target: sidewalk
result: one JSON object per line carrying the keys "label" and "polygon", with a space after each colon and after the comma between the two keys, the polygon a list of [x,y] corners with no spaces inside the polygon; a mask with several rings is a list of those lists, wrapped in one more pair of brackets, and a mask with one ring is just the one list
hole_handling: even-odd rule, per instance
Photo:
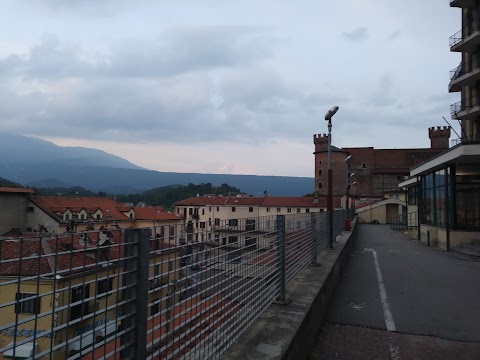
{"label": "sidewalk", "polygon": [[[348,263],[327,314],[328,325],[323,337],[318,339],[315,351],[319,359],[447,359],[480,359],[480,263],[458,259],[443,250],[430,248],[382,225],[363,225],[359,226],[357,237]],[[424,349],[430,349],[427,355]],[[322,348],[321,340],[325,340]]]}

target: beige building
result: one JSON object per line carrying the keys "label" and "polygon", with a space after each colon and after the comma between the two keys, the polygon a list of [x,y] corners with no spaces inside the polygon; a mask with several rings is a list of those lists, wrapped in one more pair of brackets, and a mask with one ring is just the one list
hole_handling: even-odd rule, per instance
{"label": "beige building", "polygon": [[0,187],[0,235],[13,229],[18,229],[23,228],[27,222],[27,216],[29,208],[29,197],[33,192],[33,190],[25,188],[20,188]]}
{"label": "beige building", "polygon": [[[287,231],[306,226],[310,221],[309,213],[326,211],[327,201],[326,197],[315,198],[311,197],[275,197],[267,196],[261,197],[237,196],[233,197],[213,195],[204,195],[183,200],[175,204],[175,215],[184,217],[186,232],[190,234],[192,242],[213,241],[219,245],[243,246],[248,245],[255,240],[257,233],[271,232],[275,230],[275,220],[277,215],[287,215],[285,223]],[[341,209],[341,197],[333,197],[333,209]]]}
{"label": "beige building", "polygon": [[[52,348],[53,359],[64,359],[116,332],[121,322],[117,320],[122,314],[123,307],[117,305],[124,295],[121,290],[123,278],[124,240],[125,233],[120,230],[111,230],[107,235],[103,233],[89,233],[88,238],[78,235],[61,235],[57,237],[37,237],[17,239],[3,239],[0,260],[0,326],[5,328],[0,334],[0,349],[8,346],[13,343],[26,342],[16,347],[18,356],[24,351],[33,350],[33,343],[37,344],[35,351],[37,355],[44,352],[49,355]],[[150,286],[148,300],[152,314],[164,308],[166,296],[170,289],[168,285],[179,278],[179,250],[174,245],[164,241],[157,245],[152,237],[149,270]],[[13,349],[7,349],[0,356],[5,358],[13,356]],[[19,260],[20,248],[22,255]]]}

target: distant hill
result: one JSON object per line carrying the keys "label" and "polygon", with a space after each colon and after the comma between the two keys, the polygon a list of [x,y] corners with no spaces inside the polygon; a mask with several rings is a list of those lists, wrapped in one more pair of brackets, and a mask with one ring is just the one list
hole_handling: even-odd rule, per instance
{"label": "distant hill", "polygon": [[6,179],[0,177],[0,187],[11,187],[13,188],[22,187],[21,185]]}
{"label": "distant hill", "polygon": [[29,137],[16,134],[0,133],[0,164],[4,167],[13,167],[34,165],[40,167],[43,165],[70,166],[91,166],[132,169],[143,169],[120,157],[95,149],[79,147],[63,147],[47,141],[32,137]]}
{"label": "distant hill", "polygon": [[50,142],[18,135],[11,135],[0,134],[0,176],[30,187],[41,188],[65,188],[79,186],[93,192],[104,192],[108,194],[136,194],[155,188],[173,185],[204,184],[209,183],[218,186],[222,184],[228,184],[254,196],[262,196],[265,190],[272,196],[301,196],[312,191],[314,184],[313,178],[301,177],[212,174],[162,172],[143,169],[117,156],[111,155],[99,150],[74,147],[60,147]]}
{"label": "distant hill", "polygon": [[219,186],[213,186],[209,183],[204,184],[189,184],[185,186],[174,185],[152,189],[139,194],[122,195],[117,198],[118,201],[122,202],[135,204],[140,202],[144,202],[148,205],[160,205],[167,209],[172,209],[174,203],[188,198],[197,196],[198,194],[203,195],[207,194],[236,195],[241,193],[240,189],[232,187],[227,184],[223,184]]}

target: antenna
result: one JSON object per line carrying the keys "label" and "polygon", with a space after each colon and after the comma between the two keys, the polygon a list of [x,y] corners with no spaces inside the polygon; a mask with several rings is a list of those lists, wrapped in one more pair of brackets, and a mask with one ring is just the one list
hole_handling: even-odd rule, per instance
{"label": "antenna", "polygon": [[454,132],[458,137],[458,138],[462,138],[461,137],[456,131],[450,124],[446,119],[444,116],[442,116],[445,121]]}

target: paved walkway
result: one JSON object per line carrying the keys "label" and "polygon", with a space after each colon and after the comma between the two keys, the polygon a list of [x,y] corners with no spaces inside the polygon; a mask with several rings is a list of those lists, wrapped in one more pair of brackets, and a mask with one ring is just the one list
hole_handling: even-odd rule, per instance
{"label": "paved walkway", "polygon": [[327,325],[315,348],[314,354],[317,359],[395,359],[480,359],[480,263],[461,260],[442,250],[430,248],[382,225],[363,225],[358,225],[358,235],[350,258],[327,315]]}

